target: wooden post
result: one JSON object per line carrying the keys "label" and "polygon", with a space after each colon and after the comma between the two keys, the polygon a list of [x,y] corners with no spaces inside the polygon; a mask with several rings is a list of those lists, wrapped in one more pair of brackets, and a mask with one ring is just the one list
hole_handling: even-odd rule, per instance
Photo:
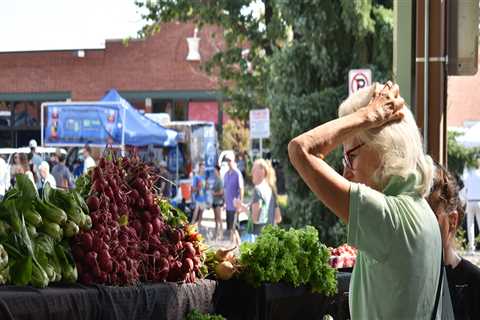
{"label": "wooden post", "polygon": [[[447,47],[446,43],[447,31],[446,27],[447,19],[447,6],[446,1],[426,0],[416,2],[416,41],[415,96],[416,116],[418,125],[426,137],[427,152],[431,155],[434,160],[441,164],[446,165],[447,159],[447,135],[446,118],[447,114],[446,103],[447,78],[446,65],[446,53]],[[425,15],[425,4],[429,5],[428,11],[429,15]],[[425,55],[425,48],[428,48],[427,55]],[[425,78],[428,83],[425,88]],[[424,29],[426,24],[429,29]],[[425,118],[428,123],[423,123]],[[425,108],[425,101],[428,106]],[[428,66],[424,65],[428,62]],[[427,129],[425,132],[425,125]]]}

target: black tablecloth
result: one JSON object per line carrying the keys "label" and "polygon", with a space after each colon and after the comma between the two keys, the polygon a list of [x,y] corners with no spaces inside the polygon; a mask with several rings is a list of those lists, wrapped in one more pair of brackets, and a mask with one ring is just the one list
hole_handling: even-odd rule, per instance
{"label": "black tablecloth", "polygon": [[349,319],[348,300],[348,291],[351,273],[338,272],[337,275],[337,294],[330,297],[316,293],[312,293],[310,288],[306,286],[296,288],[282,283],[274,284],[267,284],[263,285],[258,288],[254,288],[239,280],[220,281],[214,297],[215,311],[230,320],[276,320],[323,319],[324,315],[329,314],[335,319]]}
{"label": "black tablecloth", "polygon": [[210,280],[201,280],[194,284],[181,284],[170,283],[156,284],[146,284],[130,287],[90,286],[74,285],[56,285],[43,289],[37,289],[30,287],[6,286],[0,287],[0,320],[22,320],[26,319],[45,320],[65,319],[70,320],[100,319],[105,320],[162,319],[183,320],[190,310],[195,309],[205,312],[213,312],[212,299],[217,283]]}

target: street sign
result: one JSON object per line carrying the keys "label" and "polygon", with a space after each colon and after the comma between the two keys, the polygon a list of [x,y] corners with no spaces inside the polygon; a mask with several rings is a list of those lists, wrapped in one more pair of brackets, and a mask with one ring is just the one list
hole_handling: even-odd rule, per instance
{"label": "street sign", "polygon": [[348,82],[349,94],[350,95],[355,92],[362,88],[366,87],[372,84],[372,73],[370,69],[353,69],[349,71],[349,78]]}
{"label": "street sign", "polygon": [[249,115],[250,131],[250,139],[260,139],[269,138],[270,134],[270,124],[269,109],[256,109],[250,111]]}

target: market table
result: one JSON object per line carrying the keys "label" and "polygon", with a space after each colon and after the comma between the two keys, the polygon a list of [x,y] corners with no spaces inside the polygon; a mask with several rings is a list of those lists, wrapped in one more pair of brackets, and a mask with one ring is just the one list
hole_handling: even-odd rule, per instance
{"label": "market table", "polygon": [[78,320],[96,319],[109,320],[155,319],[182,320],[190,310],[195,309],[205,312],[213,312],[212,298],[217,285],[216,281],[206,280],[200,280],[193,284],[162,283],[158,284],[140,284],[132,287],[90,286],[84,286],[79,284],[71,285],[56,285],[43,289],[37,289],[32,287],[0,286],[0,320],[22,320],[26,319],[45,320]]}
{"label": "market table", "polygon": [[351,273],[343,272],[337,272],[337,294],[330,297],[316,293],[312,293],[309,287],[303,286],[296,288],[292,286],[281,283],[275,284],[264,284],[258,288],[254,288],[239,280],[220,281],[214,297],[215,312],[224,316],[229,320],[272,320],[323,319],[323,315],[330,314],[336,320],[349,319],[348,298],[349,285]]}

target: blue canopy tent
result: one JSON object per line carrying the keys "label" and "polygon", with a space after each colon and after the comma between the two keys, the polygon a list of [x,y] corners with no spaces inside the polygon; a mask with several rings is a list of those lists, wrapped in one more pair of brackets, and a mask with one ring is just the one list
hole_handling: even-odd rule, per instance
{"label": "blue canopy tent", "polygon": [[[124,150],[125,146],[146,146],[151,145],[159,147],[169,147],[175,149],[178,155],[178,143],[180,136],[178,132],[164,127],[145,116],[132,107],[128,101],[121,97],[115,89],[111,89],[99,102],[46,102],[41,105],[41,140],[42,146],[59,147],[81,147],[88,143],[90,146],[103,147],[110,145]],[[177,181],[178,179],[178,157],[176,161],[177,165]]]}
{"label": "blue canopy tent", "polygon": [[162,126],[138,112],[130,103],[120,96],[116,90],[112,89],[98,102],[58,102],[42,104],[42,145],[49,146],[82,146],[88,143],[93,146],[104,146],[108,144],[119,147],[130,146],[140,146],[153,145],[163,147],[175,147],[180,135],[174,130],[168,129]]}

